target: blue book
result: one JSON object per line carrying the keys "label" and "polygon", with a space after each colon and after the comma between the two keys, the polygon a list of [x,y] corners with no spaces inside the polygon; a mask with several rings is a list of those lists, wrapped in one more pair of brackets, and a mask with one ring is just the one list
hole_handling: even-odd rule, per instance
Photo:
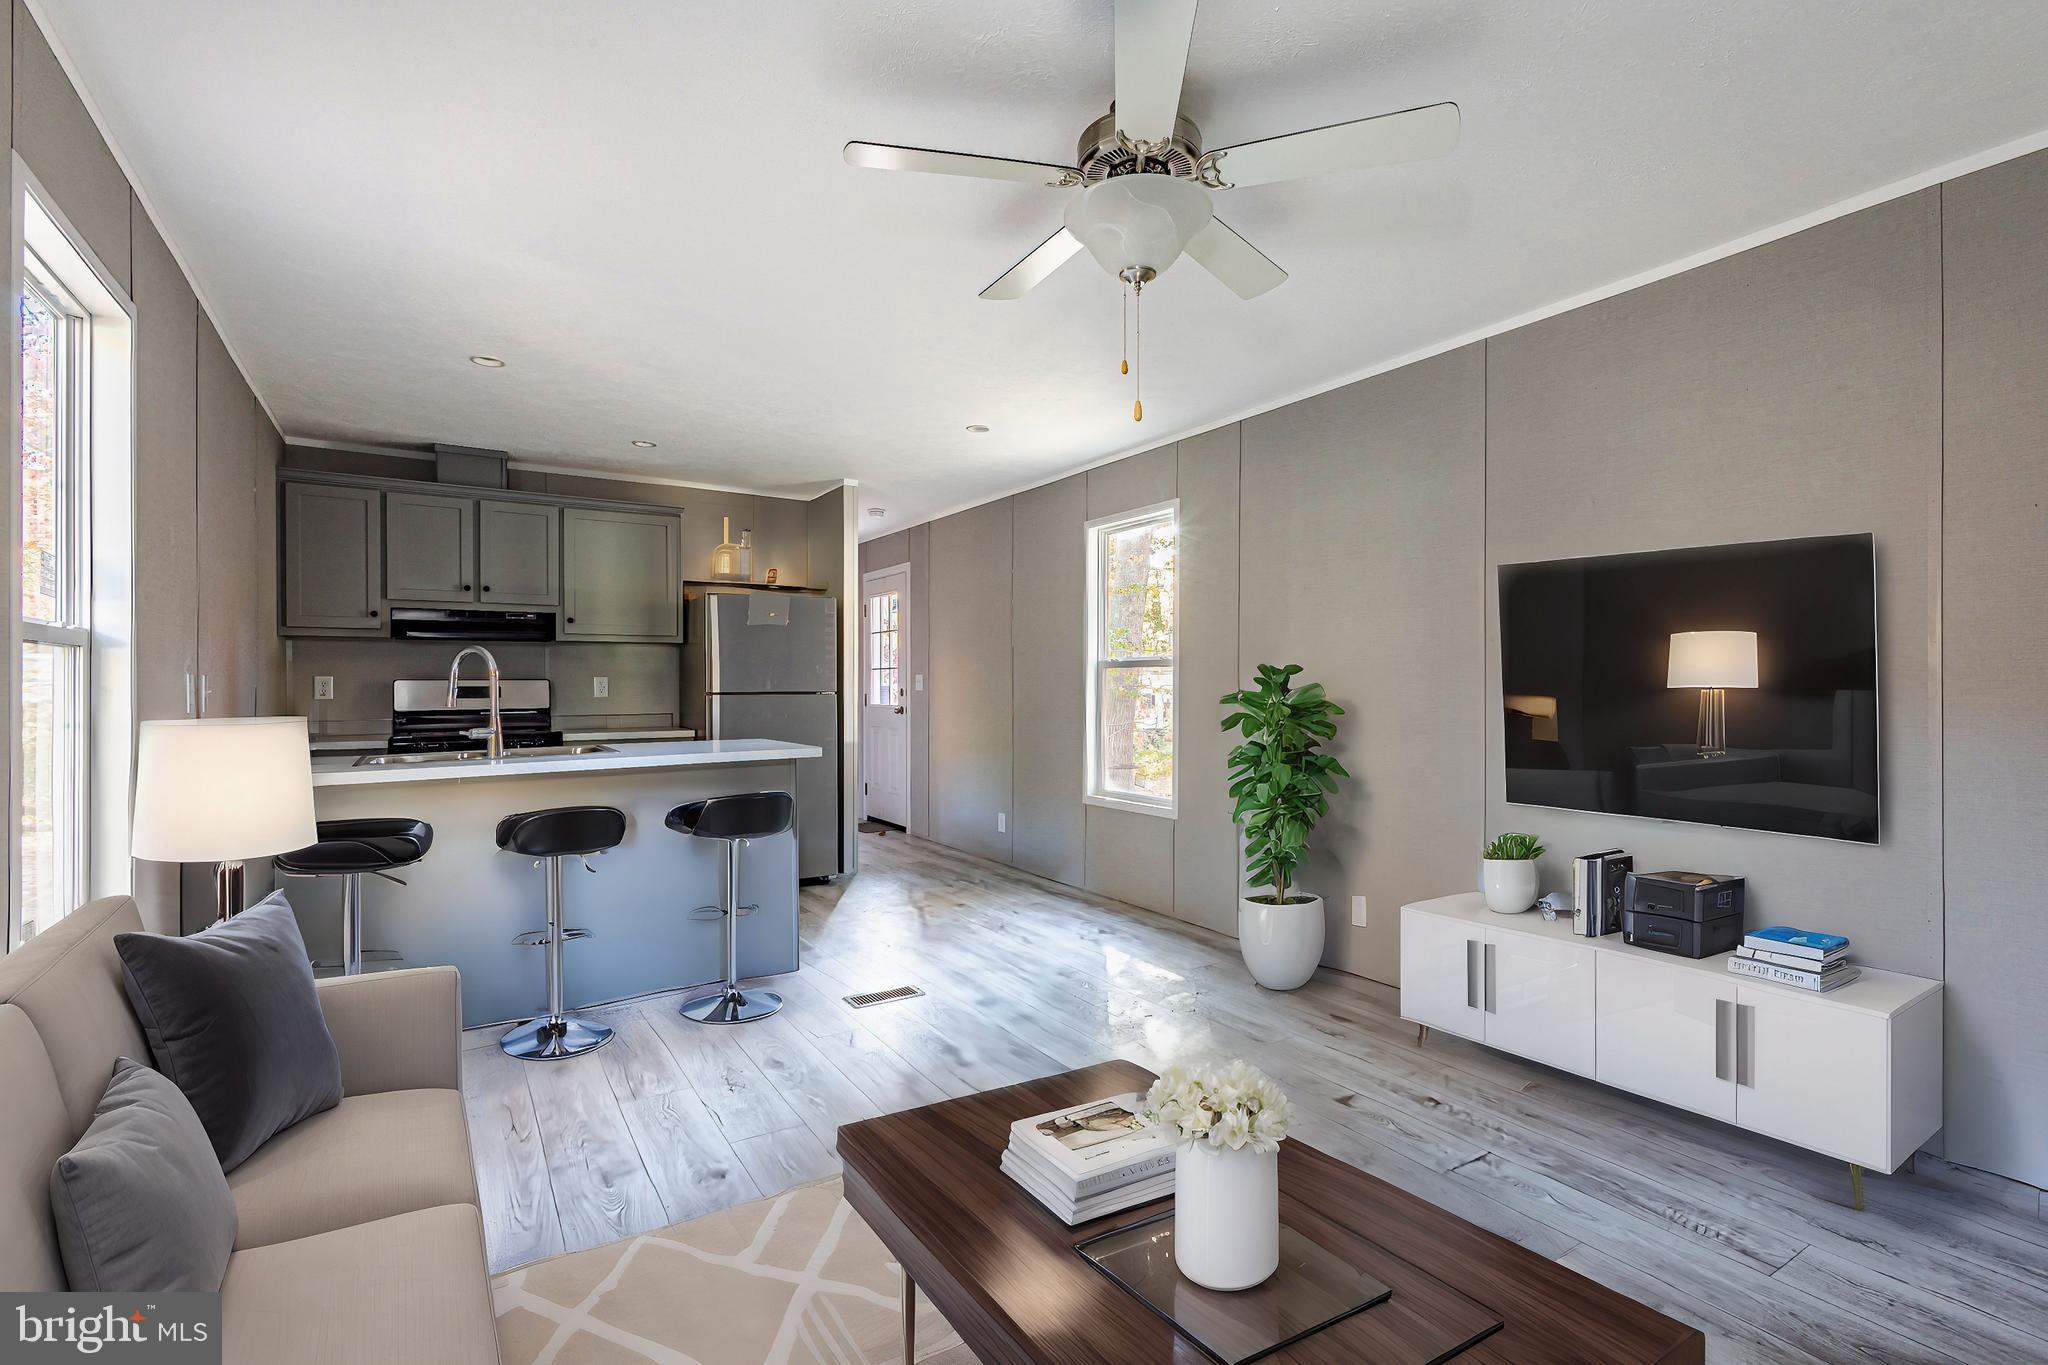
{"label": "blue book", "polygon": [[1775,926],[1747,932],[1744,942],[1750,946],[1802,957],[1819,959],[1845,950],[1851,941],[1843,936],[1802,930],[1784,926]]}

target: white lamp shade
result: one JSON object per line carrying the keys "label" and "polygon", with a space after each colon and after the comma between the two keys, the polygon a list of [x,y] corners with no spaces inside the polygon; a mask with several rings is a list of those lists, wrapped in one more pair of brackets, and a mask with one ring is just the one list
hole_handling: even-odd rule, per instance
{"label": "white lamp shade", "polygon": [[1185,250],[1190,240],[1209,223],[1213,213],[1209,191],[1192,182],[1163,174],[1140,173],[1115,177],[1094,184],[1069,203],[1064,224],[1107,272],[1115,276],[1128,267],[1141,267],[1162,274]]}
{"label": "white lamp shade", "polygon": [[265,856],[311,845],[316,839],[308,728],[303,716],[144,721],[138,729],[138,764],[131,844],[133,857],[162,862],[224,862]]}
{"label": "white lamp shade", "polygon": [[1696,631],[1671,634],[1667,686],[1671,688],[1755,688],[1758,684],[1758,637],[1754,631]]}

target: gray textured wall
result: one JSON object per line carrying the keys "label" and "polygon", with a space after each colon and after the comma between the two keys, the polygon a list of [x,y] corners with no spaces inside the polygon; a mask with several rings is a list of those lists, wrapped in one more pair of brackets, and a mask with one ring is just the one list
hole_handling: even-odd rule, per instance
{"label": "gray textured wall", "polygon": [[[1385,982],[1395,980],[1399,903],[1469,886],[1483,835],[1515,827],[1546,838],[1545,885],[1561,887],[1573,851],[1620,842],[1646,860],[1747,874],[1757,917],[1823,921],[1853,935],[1867,963],[1948,980],[1947,1153],[1970,1164],[2048,1184],[2048,1049],[2036,1019],[2048,939],[2036,930],[2034,836],[2048,779],[2048,728],[2038,696],[2048,655],[2048,403],[2040,378],[2048,364],[2048,152],[1890,202],[1679,276],[1086,474],[1083,514],[1067,479],[864,547],[906,546],[929,530],[932,576],[914,583],[913,621],[929,616],[932,689],[1002,685],[1000,699],[934,701],[930,735],[914,728],[913,772],[929,763],[938,806],[954,793],[972,810],[934,814],[932,837],[1227,932],[1235,925],[1235,843],[1219,793],[1223,742],[1211,731],[1212,700],[1260,660],[1304,662],[1350,708],[1339,752],[1358,775],[1318,834],[1306,881],[1330,901],[1329,963]],[[1509,805],[1503,799],[1493,571],[1505,562],[1833,532],[1872,532],[1879,561],[1884,833],[1876,848]],[[1041,695],[1082,642],[1078,574],[1085,517],[1178,495],[1183,510],[1179,820],[1080,807],[1079,698]],[[982,828],[1000,800],[1014,808],[1009,849]],[[1349,897],[1367,896],[1368,927],[1350,928]]]}

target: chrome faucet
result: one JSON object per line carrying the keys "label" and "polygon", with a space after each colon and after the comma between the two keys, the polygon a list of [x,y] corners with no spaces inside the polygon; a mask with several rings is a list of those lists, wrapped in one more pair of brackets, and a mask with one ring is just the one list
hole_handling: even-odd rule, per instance
{"label": "chrome faucet", "polygon": [[452,708],[458,704],[458,687],[462,662],[471,655],[480,656],[486,664],[489,699],[489,726],[460,732],[464,738],[481,738],[486,740],[486,756],[491,759],[503,758],[505,748],[503,720],[500,707],[501,680],[498,662],[490,651],[480,646],[471,645],[457,654],[450,666],[447,705]]}

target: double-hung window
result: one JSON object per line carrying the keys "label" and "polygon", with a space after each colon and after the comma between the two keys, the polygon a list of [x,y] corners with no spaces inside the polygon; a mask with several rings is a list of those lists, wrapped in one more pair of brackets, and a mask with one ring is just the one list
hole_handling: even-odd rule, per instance
{"label": "double-hung window", "polygon": [[1090,803],[1139,810],[1170,817],[1175,813],[1176,776],[1177,606],[1177,503],[1168,503],[1090,522],[1087,527],[1088,585],[1088,713],[1085,799]]}
{"label": "double-hung window", "polygon": [[67,913],[86,897],[87,726],[91,650],[88,461],[90,355],[88,316],[39,254],[29,247],[24,253],[20,315],[22,396],[18,485],[20,565],[18,688],[18,934],[25,939]]}

